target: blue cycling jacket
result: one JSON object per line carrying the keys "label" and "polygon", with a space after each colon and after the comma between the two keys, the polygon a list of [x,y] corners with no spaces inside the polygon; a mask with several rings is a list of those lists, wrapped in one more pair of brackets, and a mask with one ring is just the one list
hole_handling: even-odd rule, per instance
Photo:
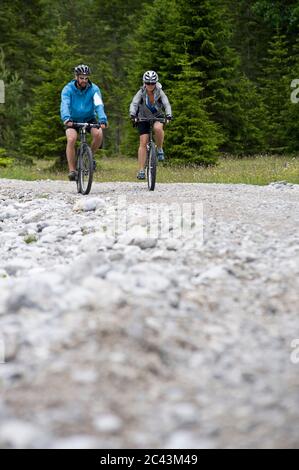
{"label": "blue cycling jacket", "polygon": [[98,122],[107,124],[107,117],[104,110],[104,106],[100,90],[98,86],[89,81],[85,89],[81,90],[75,86],[76,80],[71,80],[63,89],[61,95],[61,104],[60,111],[62,122],[69,120],[80,122],[85,122],[96,118]]}

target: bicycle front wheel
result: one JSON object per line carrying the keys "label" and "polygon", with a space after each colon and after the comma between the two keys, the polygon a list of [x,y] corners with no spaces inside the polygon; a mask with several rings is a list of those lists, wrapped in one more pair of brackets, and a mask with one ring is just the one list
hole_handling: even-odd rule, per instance
{"label": "bicycle front wheel", "polygon": [[80,146],[78,158],[78,178],[77,183],[78,191],[84,195],[89,194],[91,187],[93,179],[93,158],[91,150],[89,146],[85,144]]}
{"label": "bicycle front wheel", "polygon": [[151,192],[155,189],[156,177],[157,161],[156,150],[155,145],[151,145],[149,149],[148,161],[147,170],[147,178],[148,188]]}

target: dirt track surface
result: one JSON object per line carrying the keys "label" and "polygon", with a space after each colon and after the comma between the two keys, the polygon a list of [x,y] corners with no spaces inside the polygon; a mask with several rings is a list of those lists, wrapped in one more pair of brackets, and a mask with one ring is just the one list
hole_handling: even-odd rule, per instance
{"label": "dirt track surface", "polygon": [[299,290],[299,186],[278,183],[263,187],[240,185],[198,184],[157,185],[155,192],[149,192],[144,183],[94,183],[90,196],[77,195],[74,184],[54,181],[33,182],[0,180],[0,363],[0,448],[240,448],[299,447],[299,324],[298,320]]}

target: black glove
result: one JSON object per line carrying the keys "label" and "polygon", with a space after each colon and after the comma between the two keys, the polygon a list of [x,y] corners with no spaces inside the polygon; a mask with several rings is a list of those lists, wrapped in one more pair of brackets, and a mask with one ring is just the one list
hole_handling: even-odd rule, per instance
{"label": "black glove", "polygon": [[172,116],[171,115],[167,115],[166,117],[166,121],[167,125],[172,119]]}
{"label": "black glove", "polygon": [[132,122],[134,128],[135,127],[137,126],[137,116],[135,115],[130,115],[130,118]]}

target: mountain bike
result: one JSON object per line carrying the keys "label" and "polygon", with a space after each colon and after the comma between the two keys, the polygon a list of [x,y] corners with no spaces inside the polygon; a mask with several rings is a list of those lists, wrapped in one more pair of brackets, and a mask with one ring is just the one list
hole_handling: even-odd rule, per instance
{"label": "mountain bike", "polygon": [[149,122],[150,126],[149,139],[148,145],[147,143],[146,162],[145,166],[148,188],[152,192],[155,188],[156,181],[157,163],[157,154],[156,147],[155,143],[153,139],[153,130],[154,122],[159,122],[164,123],[166,122],[165,118],[153,118],[149,119],[145,118],[138,118],[137,122]]}
{"label": "mountain bike", "polygon": [[78,193],[85,195],[89,194],[91,187],[93,179],[94,166],[94,162],[92,152],[90,147],[87,142],[86,135],[87,130],[93,128],[98,128],[101,126],[99,124],[74,122],[74,127],[78,129],[79,131],[80,144],[77,150],[76,159],[77,178],[76,180]]}

